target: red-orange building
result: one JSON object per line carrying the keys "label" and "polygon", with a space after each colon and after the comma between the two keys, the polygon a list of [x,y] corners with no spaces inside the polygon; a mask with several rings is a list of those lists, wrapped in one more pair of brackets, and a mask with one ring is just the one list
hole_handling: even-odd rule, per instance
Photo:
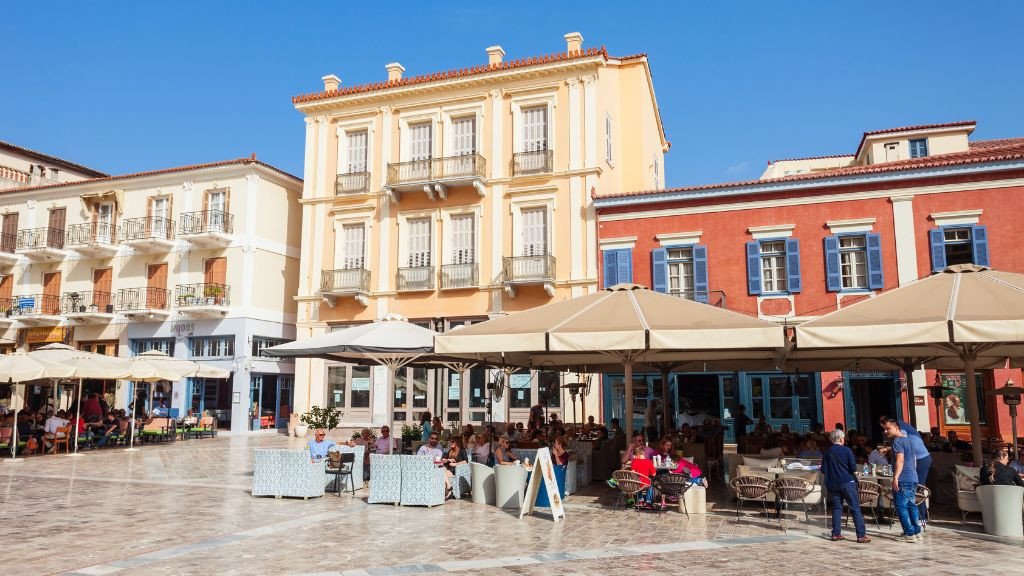
{"label": "red-orange building", "polygon": [[[629,281],[782,323],[799,323],[930,274],[950,264],[969,262],[1024,273],[1024,231],[1016,225],[1024,205],[1024,138],[970,141],[974,121],[867,131],[852,155],[772,161],[759,180],[667,189],[599,194],[595,196],[603,285]],[[895,413],[925,429],[931,426],[969,436],[967,421],[957,410],[936,412],[933,401],[920,386],[933,383],[937,373],[930,370],[915,374],[916,390],[907,391],[904,376],[898,372],[843,372],[795,375],[772,373],[673,374],[670,404],[678,413],[704,410],[729,422],[731,409],[742,402],[755,419],[762,414],[774,425],[804,429],[818,421],[830,429],[836,422],[878,434],[877,416]],[[987,435],[1011,438],[1008,410],[1002,402],[987,395],[981,406]],[[605,387],[605,418],[622,415],[622,377],[610,376]],[[984,390],[1021,378],[1020,369],[983,372]],[[651,397],[660,394],[660,375],[637,376],[649,384]],[[962,384],[956,373],[938,375],[954,387]],[[639,418],[649,399],[641,398],[633,408]]]}

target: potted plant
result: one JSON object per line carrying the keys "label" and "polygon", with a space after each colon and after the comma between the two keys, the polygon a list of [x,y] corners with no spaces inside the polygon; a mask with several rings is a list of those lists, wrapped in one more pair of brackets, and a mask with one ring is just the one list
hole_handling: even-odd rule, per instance
{"label": "potted plant", "polygon": [[410,446],[412,442],[422,440],[422,427],[416,423],[412,425],[403,425],[401,432],[402,446],[406,447]]}
{"label": "potted plant", "polygon": [[207,285],[204,290],[204,295],[207,300],[207,304],[214,305],[219,304],[220,299],[223,292],[221,286],[217,285]]}
{"label": "potted plant", "polygon": [[322,428],[329,431],[337,427],[340,421],[341,416],[341,412],[334,408],[322,408],[318,406],[313,406],[308,412],[304,413],[300,419],[301,423],[296,426],[296,436],[303,437],[308,432],[308,428],[312,428],[317,429]]}

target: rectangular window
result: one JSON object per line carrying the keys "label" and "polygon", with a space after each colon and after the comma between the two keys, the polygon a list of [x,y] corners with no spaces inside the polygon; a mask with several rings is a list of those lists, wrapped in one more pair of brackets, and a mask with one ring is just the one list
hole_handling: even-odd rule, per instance
{"label": "rectangular window", "polygon": [[365,225],[361,223],[357,224],[346,224],[342,226],[342,236],[343,240],[342,249],[342,268],[347,270],[350,269],[360,269],[365,268]]}
{"label": "rectangular window", "polygon": [[427,368],[419,367],[415,367],[411,369],[412,377],[412,392],[413,408],[426,408],[428,403],[427,401],[428,383],[428,372]]}
{"label": "rectangular window", "polygon": [[610,115],[606,114],[605,136],[606,160],[610,165],[613,161],[612,131],[612,120]]}
{"label": "rectangular window", "polygon": [[529,408],[532,406],[531,397],[531,385],[532,377],[528,372],[524,374],[510,374],[508,383],[509,405],[512,408]]}
{"label": "rectangular window", "polygon": [[919,158],[928,156],[928,152],[927,139],[916,139],[909,141],[910,155],[911,158]]}
{"label": "rectangular window", "polygon": [[284,344],[291,342],[291,340],[281,338],[277,338],[254,336],[252,340],[251,356],[258,357],[273,358],[264,355],[263,351],[268,348]]}
{"label": "rectangular window", "polygon": [[486,407],[486,391],[487,371],[483,368],[472,368],[469,373],[469,404],[471,408],[482,408]]}
{"label": "rectangular window", "polygon": [[190,338],[190,349],[191,357],[196,358],[229,358],[234,356],[234,336],[214,336],[212,337],[194,337]]}
{"label": "rectangular window", "polygon": [[547,106],[536,106],[522,109],[523,129],[523,152],[529,152],[544,151],[548,149],[548,110]]}
{"label": "rectangular window", "polygon": [[422,122],[424,123],[413,124],[409,126],[410,134],[410,160],[415,161],[426,160],[432,157],[432,122]]}
{"label": "rectangular window", "polygon": [[327,407],[342,409],[346,407],[347,370],[347,366],[332,366],[328,368],[327,381]]}
{"label": "rectangular window", "polygon": [[360,131],[346,132],[347,159],[347,173],[358,173],[367,172],[368,133],[365,129]]}
{"label": "rectangular window", "polygon": [[175,338],[152,338],[150,339],[131,339],[130,344],[132,354],[136,355],[153,350],[156,350],[170,356],[174,356]]}
{"label": "rectangular window", "polygon": [[973,243],[970,228],[948,228],[943,230],[943,236],[945,247],[945,260],[947,266],[959,264],[968,264],[973,263]]}
{"label": "rectangular window", "polygon": [[523,256],[537,256],[546,255],[548,251],[547,246],[547,211],[545,207],[535,207],[521,210],[522,222],[522,230],[523,252]]}
{"label": "rectangular window", "polygon": [[367,366],[351,366],[352,374],[350,388],[351,408],[369,408],[370,404],[370,390],[371,368]]}
{"label": "rectangular window", "polygon": [[431,249],[432,245],[431,228],[431,218],[418,218],[408,220],[408,232],[409,236],[408,255],[408,267],[424,267],[431,266]]}
{"label": "rectangular window", "polygon": [[668,264],[668,286],[670,294],[691,298],[694,290],[694,267],[693,250],[689,248],[669,248],[667,252]]}
{"label": "rectangular window", "polygon": [[475,214],[462,214],[460,215],[453,215],[450,220],[452,228],[451,237],[452,247],[451,264],[470,264],[475,262]]}
{"label": "rectangular window", "polygon": [[538,394],[540,399],[549,407],[560,408],[560,373],[556,372],[546,372],[538,372]]}
{"label": "rectangular window", "polygon": [[839,246],[841,281],[842,289],[868,289],[867,256],[866,236],[839,236]]}
{"label": "rectangular window", "polygon": [[761,276],[761,289],[763,293],[779,293],[787,291],[786,244],[782,240],[762,242],[760,246]]}
{"label": "rectangular window", "polygon": [[456,156],[471,155],[476,153],[476,120],[475,116],[470,116],[452,120],[451,126],[452,130],[452,155]]}

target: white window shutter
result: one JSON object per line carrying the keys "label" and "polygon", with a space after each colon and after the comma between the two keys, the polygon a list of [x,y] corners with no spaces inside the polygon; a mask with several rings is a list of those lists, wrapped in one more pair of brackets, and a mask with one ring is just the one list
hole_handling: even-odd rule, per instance
{"label": "white window shutter", "polygon": [[347,145],[348,153],[347,158],[348,166],[347,173],[357,173],[366,172],[367,160],[367,155],[368,135],[367,131],[360,131],[347,133]]}
{"label": "white window shutter", "polygon": [[453,156],[471,155],[476,153],[475,117],[464,117],[452,121]]}
{"label": "white window shutter", "polygon": [[544,207],[525,209],[521,212],[523,223],[522,233],[523,235],[523,256],[530,256],[545,255],[547,252],[547,240],[546,221],[547,212]]}
{"label": "white window shutter", "polygon": [[410,125],[410,160],[415,161],[430,159],[432,155],[432,124],[428,122]]}
{"label": "white window shutter", "polygon": [[524,131],[523,138],[524,152],[531,152],[547,150],[548,146],[547,139],[547,106],[539,106],[524,109],[522,112],[523,118],[523,127]]}
{"label": "white window shutter", "polygon": [[452,264],[469,264],[474,262],[475,241],[474,234],[474,225],[475,217],[471,214],[466,214],[451,217],[452,231]]}
{"label": "white window shutter", "polygon": [[343,226],[344,252],[344,257],[343,264],[345,269],[353,269],[364,268],[365,250],[365,226],[362,224],[348,224]]}
{"label": "white window shutter", "polygon": [[409,230],[409,252],[408,267],[422,267],[431,265],[431,220],[427,218],[408,220]]}

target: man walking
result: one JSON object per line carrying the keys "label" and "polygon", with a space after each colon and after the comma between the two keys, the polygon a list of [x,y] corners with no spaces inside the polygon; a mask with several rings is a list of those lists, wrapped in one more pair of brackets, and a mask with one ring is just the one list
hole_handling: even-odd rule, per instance
{"label": "man walking", "polygon": [[892,440],[892,449],[895,455],[895,463],[893,475],[893,495],[895,511],[898,515],[903,531],[900,540],[906,542],[918,542],[922,540],[918,514],[918,508],[915,502],[918,479],[913,446],[905,431],[900,429],[897,419],[886,419],[884,426],[886,436]]}
{"label": "man walking", "polygon": [[856,477],[856,462],[852,450],[845,446],[845,433],[837,428],[830,433],[832,444],[823,455],[822,466],[825,482],[832,504],[832,528],[831,541],[845,540],[841,533],[841,519],[844,499],[848,505],[854,521],[858,544],[870,542],[870,538],[866,536],[865,521],[860,507]]}
{"label": "man walking", "polygon": [[[898,426],[907,436],[913,448],[916,463],[915,467],[918,478],[917,483],[921,485],[925,485],[932,465],[932,457],[918,430],[905,421],[897,420]],[[919,523],[923,526],[927,521],[927,505],[923,502],[918,505]],[[884,427],[884,423],[890,418],[883,416],[879,422]]]}

